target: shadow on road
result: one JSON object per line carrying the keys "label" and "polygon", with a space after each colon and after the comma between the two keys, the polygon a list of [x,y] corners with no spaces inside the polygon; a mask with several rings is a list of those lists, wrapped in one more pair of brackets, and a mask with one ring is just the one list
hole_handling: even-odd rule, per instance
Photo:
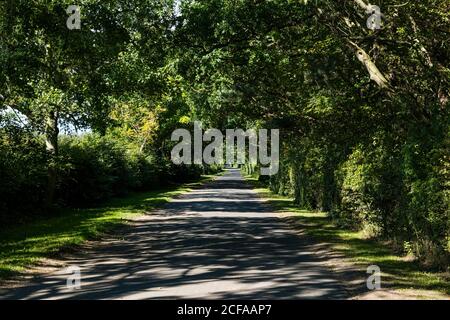
{"label": "shadow on road", "polygon": [[230,171],[223,177],[170,203],[163,209],[149,215],[126,230],[122,238],[106,241],[94,250],[67,261],[69,265],[81,266],[82,288],[77,290],[69,290],[66,286],[65,270],[36,279],[34,283],[2,294],[2,298],[11,299],[156,299],[196,298],[247,299],[294,299],[298,298],[337,299],[346,298],[346,293],[311,247],[298,236],[269,209],[241,179],[237,171]]}

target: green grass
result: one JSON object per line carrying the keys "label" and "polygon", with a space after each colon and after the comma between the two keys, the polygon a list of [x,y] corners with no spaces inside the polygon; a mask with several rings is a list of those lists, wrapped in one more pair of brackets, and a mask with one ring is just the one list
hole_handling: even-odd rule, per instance
{"label": "green grass", "polygon": [[141,215],[166,203],[173,197],[184,193],[210,179],[214,176],[203,176],[201,181],[172,187],[167,189],[133,194],[126,197],[113,199],[101,207],[92,209],[73,209],[63,211],[56,217],[40,220],[6,230],[0,231],[0,279],[6,279],[11,278],[26,270],[26,268],[35,265],[42,259],[56,254],[64,250],[81,244],[87,240],[99,238],[102,234],[126,223],[129,219]]}
{"label": "green grass", "polygon": [[247,176],[247,180],[255,187],[256,191],[269,201],[276,210],[287,212],[292,212],[296,214],[296,221],[307,234],[317,241],[322,242],[329,243],[333,250],[340,253],[351,261],[359,269],[364,270],[370,265],[378,265],[382,272],[382,281],[389,287],[395,289],[433,290],[446,294],[450,294],[450,281],[448,273],[432,272],[423,271],[417,262],[408,260],[398,255],[387,245],[377,241],[364,238],[363,232],[342,229],[336,226],[326,213],[303,210],[295,206],[291,198],[278,195],[263,186],[254,178]]}

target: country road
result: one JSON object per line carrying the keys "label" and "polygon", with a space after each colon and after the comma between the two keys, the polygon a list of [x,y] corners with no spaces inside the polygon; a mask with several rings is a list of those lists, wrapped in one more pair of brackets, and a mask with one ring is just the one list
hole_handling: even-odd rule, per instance
{"label": "country road", "polygon": [[37,278],[23,287],[0,291],[0,299],[219,299],[344,299],[348,296],[336,277],[325,265],[325,261],[274,212],[243,180],[238,170],[227,170],[226,174],[205,185],[173,200],[160,210],[149,213],[125,229],[121,236],[99,244],[96,248],[67,259],[67,266],[79,266],[81,270],[81,288],[69,290],[66,286],[67,268]]}

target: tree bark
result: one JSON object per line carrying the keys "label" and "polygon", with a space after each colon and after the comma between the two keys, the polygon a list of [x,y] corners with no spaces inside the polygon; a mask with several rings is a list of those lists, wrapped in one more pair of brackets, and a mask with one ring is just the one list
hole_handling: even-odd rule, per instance
{"label": "tree bark", "polygon": [[[372,60],[368,53],[366,52],[354,42],[347,39],[349,43],[354,49],[355,54],[358,59],[364,66],[370,75],[370,79],[374,81],[383,89],[389,89],[389,82],[383,74]],[[371,5],[366,3],[362,0],[354,0],[358,7],[362,9],[367,13],[370,11]],[[347,25],[351,26],[351,22],[346,22]]]}
{"label": "tree bark", "polygon": [[370,76],[370,79],[376,82],[380,87],[384,89],[388,89],[389,87],[389,83],[385,76],[383,74],[378,68],[367,53],[360,47],[355,43],[354,42],[349,40],[349,43],[354,47],[355,51],[355,53],[359,61],[364,65]]}
{"label": "tree bark", "polygon": [[59,133],[58,122],[58,111],[51,111],[48,115],[45,121],[45,136],[46,148],[48,159],[47,166],[47,176],[48,180],[44,204],[46,209],[48,209],[53,205],[57,179],[57,168],[58,146],[58,137]]}
{"label": "tree bark", "polygon": [[367,11],[369,7],[363,0],[354,0],[357,5],[364,10]]}

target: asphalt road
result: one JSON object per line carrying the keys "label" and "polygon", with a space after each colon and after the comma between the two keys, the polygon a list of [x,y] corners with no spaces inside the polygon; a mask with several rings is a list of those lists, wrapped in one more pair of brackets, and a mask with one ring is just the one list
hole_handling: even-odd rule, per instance
{"label": "asphalt road", "polygon": [[67,268],[37,278],[22,287],[0,292],[0,298],[9,299],[221,299],[347,299],[345,291],[335,276],[325,265],[326,261],[315,253],[309,242],[300,237],[264,203],[244,181],[238,170],[228,170],[226,174],[200,188],[171,201],[162,209],[148,214],[126,230],[120,238],[111,239],[93,249],[66,260],[67,265],[80,267],[81,274],[81,289],[67,288]]}

